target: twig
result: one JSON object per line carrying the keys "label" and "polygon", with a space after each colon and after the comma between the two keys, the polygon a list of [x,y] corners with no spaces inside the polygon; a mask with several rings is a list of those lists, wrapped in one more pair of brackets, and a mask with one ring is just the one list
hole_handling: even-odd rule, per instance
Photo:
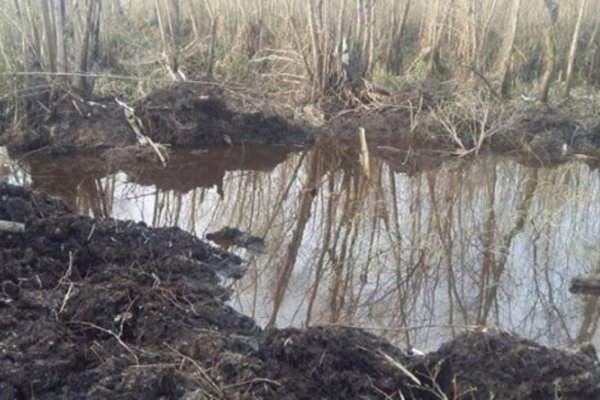
{"label": "twig", "polygon": [[92,238],[94,234],[96,226],[96,224],[94,223],[91,228],[89,233],[86,239],[86,242],[89,242]]}
{"label": "twig", "polygon": [[397,368],[416,384],[419,386],[423,386],[420,380],[411,372],[399,362],[387,354],[381,351],[379,351],[379,353],[384,359]]}
{"label": "twig", "polygon": [[139,297],[135,296],[130,302],[126,310],[122,313],[118,315],[117,314],[116,320],[120,323],[118,336],[121,337],[123,333],[123,330],[125,322],[132,318],[133,314],[131,313],[130,312],[131,308],[137,299]]}
{"label": "twig", "polygon": [[282,387],[282,384],[276,381],[270,379],[264,378],[255,378],[253,379],[244,381],[229,385],[225,386],[226,389],[228,389],[240,386],[247,385],[251,385],[257,383],[266,383],[274,385],[278,387]]}
{"label": "twig", "polygon": [[60,284],[64,284],[69,279],[72,272],[72,268],[74,263],[74,257],[73,252],[69,251],[68,256],[69,256],[69,260],[68,267],[64,275],[60,278],[59,283]]}
{"label": "twig", "polygon": [[419,123],[419,117],[423,108],[423,96],[419,96],[419,103],[418,108],[414,112],[414,107],[410,99],[408,100],[410,115],[410,133],[414,132]]}
{"label": "twig", "polygon": [[72,321],[71,323],[85,326],[96,329],[111,336],[128,352],[134,357],[136,365],[139,365],[139,360],[137,356],[133,350],[114,332],[108,329],[99,326],[89,322],[81,321]]}
{"label": "twig", "polygon": [[458,64],[458,65],[469,70],[482,80],[486,86],[487,86],[490,91],[491,94],[497,99],[502,99],[500,95],[498,94],[489,81],[484,75],[475,68],[471,66],[459,63]]}
{"label": "twig", "polygon": [[197,361],[186,355],[177,350],[167,343],[163,342],[164,345],[172,351],[183,358],[185,360],[189,362],[194,365],[207,382],[215,392],[218,398],[223,398],[223,392],[219,387],[210,377],[205,370]]}
{"label": "twig", "polygon": [[58,314],[63,312],[69,299],[70,299],[74,285],[75,284],[69,280],[70,276],[72,272],[73,262],[74,264],[74,259],[73,252],[69,251],[69,261],[67,269],[63,275],[59,280],[58,284],[56,288],[57,288],[61,285],[69,283],[69,287],[64,297],[60,308],[57,314],[55,315],[58,320]]}
{"label": "twig", "polygon": [[74,287],[74,283],[71,282],[63,300],[63,301],[59,310],[59,314],[63,312],[69,299],[70,299],[73,287]]}
{"label": "twig", "polygon": [[141,130],[142,124],[138,117],[134,115],[136,111],[125,103],[115,98],[115,102],[121,107],[122,107],[126,118],[136,136],[138,143],[143,145],[146,144],[150,146],[154,150],[163,166],[166,166],[166,159],[159,149],[149,136],[144,135]]}

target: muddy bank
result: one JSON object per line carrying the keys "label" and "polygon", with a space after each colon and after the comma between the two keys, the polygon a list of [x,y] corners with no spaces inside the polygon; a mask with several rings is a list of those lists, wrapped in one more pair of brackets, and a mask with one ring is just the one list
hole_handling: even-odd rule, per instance
{"label": "muddy bank", "polygon": [[311,140],[312,136],[308,129],[269,112],[243,110],[217,85],[205,85],[179,84],[156,90],[140,100],[130,104],[134,111],[134,116],[127,118],[124,107],[116,102],[114,98],[104,98],[86,101],[71,93],[61,93],[41,92],[34,96],[25,98],[18,111],[25,116],[16,126],[8,126],[8,116],[15,111],[5,103],[2,108],[2,130],[0,134],[0,145],[5,145],[12,151],[20,153],[36,151],[52,154],[70,153],[83,150],[115,148],[135,145],[139,142],[131,123],[138,125],[141,134],[151,138],[154,142],[175,147],[197,148],[247,143],[292,144],[305,144]]}
{"label": "muddy bank", "polygon": [[80,398],[291,399],[435,399],[544,398],[587,399],[600,397],[600,368],[594,349],[574,352],[548,348],[501,331],[479,331],[466,333],[425,356],[411,355],[382,339],[358,329],[339,327],[315,327],[304,330],[290,329],[261,330],[253,320],[231,309],[227,304],[230,293],[223,280],[239,278],[245,270],[240,258],[215,248],[178,229],[154,229],[138,223],[108,219],[100,220],[73,215],[60,202],[4,183],[0,187],[0,219],[26,223],[24,233],[0,233],[0,398]]}
{"label": "muddy bank", "polygon": [[[156,90],[144,98],[132,103],[133,115],[127,118],[125,108],[112,97],[87,102],[72,93],[41,92],[25,98],[20,106],[0,102],[0,144],[17,153],[39,152],[51,154],[61,154],[93,150],[99,152],[112,149],[110,157],[138,161],[152,160],[156,155],[152,147],[139,147],[140,133],[160,145],[190,149],[239,145],[250,143],[284,145],[307,145],[317,137],[357,146],[356,131],[364,126],[371,149],[376,155],[392,160],[413,151],[432,156],[446,155],[463,156],[488,151],[504,154],[508,153],[539,161],[559,161],[578,157],[593,163],[600,159],[600,121],[593,100],[572,99],[551,107],[519,99],[504,102],[479,98],[473,93],[462,94],[456,86],[431,82],[410,82],[393,92],[371,97],[357,108],[347,109],[348,104],[321,105],[322,125],[315,127],[278,116],[267,102],[247,101],[258,96],[219,84],[177,84]],[[13,115],[24,115],[17,124],[10,122]]]}
{"label": "muddy bank", "polygon": [[394,96],[386,98],[384,102],[366,107],[340,112],[327,121],[323,129],[324,136],[356,147],[358,127],[365,127],[369,144],[376,155],[405,154],[415,150],[421,154],[462,156],[490,152],[515,155],[523,159],[546,162],[566,160],[576,158],[586,160],[593,163],[600,159],[600,118],[597,114],[597,105],[591,100],[582,99],[565,101],[555,106],[550,106],[518,100],[501,102],[462,97],[448,90],[436,97],[430,91],[417,87],[406,87]]}

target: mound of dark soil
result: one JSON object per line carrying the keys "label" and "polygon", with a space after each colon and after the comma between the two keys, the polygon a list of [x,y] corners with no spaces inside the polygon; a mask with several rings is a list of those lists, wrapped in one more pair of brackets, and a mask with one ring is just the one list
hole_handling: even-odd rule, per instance
{"label": "mound of dark soil", "polygon": [[[208,86],[201,87],[188,84],[177,84],[156,91],[133,104],[137,120],[143,134],[160,143],[189,148],[246,143],[291,144],[306,144],[311,138],[311,134],[305,129],[293,124],[278,116],[255,112],[245,112],[231,108],[224,94]],[[125,115],[124,110],[114,99],[97,99],[93,101],[85,101],[69,93],[62,94],[44,92],[24,99],[26,117],[19,129],[2,130],[0,134],[0,145],[5,145],[13,151],[22,153],[36,150],[54,154],[90,149],[116,148],[137,144],[136,135]]]}
{"label": "mound of dark soil", "polygon": [[[246,381],[246,398],[260,399],[439,399],[453,392],[451,366],[445,362],[433,364],[423,357],[411,357],[382,339],[354,328],[332,327],[317,327],[304,330],[289,329],[265,331],[263,337],[263,349],[260,354],[243,357],[224,354],[217,364],[217,370],[221,372],[222,379],[237,382]],[[229,396],[235,397],[235,393],[225,392]]]}
{"label": "mound of dark soil", "polygon": [[230,292],[220,285],[219,275],[243,272],[238,257],[211,247],[179,229],[154,229],[128,221],[99,220],[67,214],[53,201],[8,185],[0,185],[0,217],[8,219],[12,216],[27,223],[23,234],[0,233],[0,344],[0,398],[158,398],[162,396],[177,398],[198,388],[196,361],[205,365],[225,343],[244,349],[244,340],[222,335],[256,335],[257,328],[251,319],[237,313],[225,304]]}
{"label": "mound of dark soil", "polygon": [[136,107],[136,113],[141,119],[150,137],[157,142],[188,148],[222,145],[227,145],[229,141],[236,143],[304,144],[310,139],[307,131],[291,124],[277,116],[269,116],[259,112],[247,113],[235,111],[229,107],[222,95],[213,93],[209,94],[201,93],[191,85],[180,85],[157,91],[141,101]]}
{"label": "mound of dark soil", "polygon": [[427,81],[416,81],[406,83],[393,94],[387,94],[383,99],[354,109],[343,110],[331,116],[325,124],[323,131],[326,137],[346,143],[358,143],[357,135],[359,126],[365,129],[369,146],[372,150],[379,146],[391,146],[405,151],[412,146],[437,145],[438,140],[433,140],[425,135],[415,135],[414,129],[421,114],[427,113],[435,104],[450,99],[453,89]]}
{"label": "mound of dark soil", "polygon": [[437,352],[427,355],[432,360],[444,360],[452,365],[456,380],[458,393],[462,393],[464,399],[489,399],[493,398],[504,399],[591,399],[600,398],[600,367],[595,350],[587,351],[565,351],[544,347],[532,341],[520,338],[506,332],[492,331],[490,332],[472,332],[461,335],[454,340],[441,346]]}
{"label": "mound of dark soil", "polygon": [[226,303],[230,293],[222,284],[222,276],[239,277],[244,271],[239,257],[215,248],[178,229],[154,229],[138,223],[108,219],[100,220],[72,215],[59,202],[14,186],[0,184],[0,219],[25,222],[24,233],[0,233],[0,399],[38,398],[137,399],[416,399],[536,399],[543,398],[588,399],[600,397],[600,369],[595,352],[569,352],[548,348],[503,332],[473,332],[462,335],[426,356],[410,356],[382,339],[353,328],[319,327],[306,329],[260,330],[253,320],[231,309]]}

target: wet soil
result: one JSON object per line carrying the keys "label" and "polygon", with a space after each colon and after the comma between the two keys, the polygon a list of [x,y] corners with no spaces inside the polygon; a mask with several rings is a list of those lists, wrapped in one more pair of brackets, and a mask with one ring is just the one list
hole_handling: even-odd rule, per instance
{"label": "wet soil", "polygon": [[[571,99],[554,107],[535,103],[526,103],[519,100],[503,103],[479,103],[469,104],[467,100],[453,98],[451,93],[436,99],[427,89],[409,87],[398,93],[383,104],[342,111],[327,121],[323,129],[323,136],[358,148],[357,132],[359,127],[365,128],[368,143],[373,153],[383,158],[390,159],[417,151],[422,154],[463,156],[469,154],[475,155],[485,151],[503,154],[512,154],[523,160],[527,159],[540,162],[558,162],[576,158],[596,165],[600,159],[600,117],[597,112],[597,106],[591,101]],[[482,131],[486,132],[486,139],[479,145],[478,140]],[[448,131],[454,129],[455,139]]]}
{"label": "wet soil", "polygon": [[157,399],[162,398],[211,399],[533,399],[545,398],[586,399],[600,398],[600,366],[594,350],[570,351],[548,348],[499,330],[479,330],[465,333],[425,356],[410,355],[386,341],[360,329],[341,327],[314,327],[306,329],[260,329],[252,319],[237,312],[226,304],[231,293],[224,284],[244,274],[243,260],[176,228],[150,228],[140,223],[76,216],[57,200],[16,187],[0,183],[0,219],[26,223],[24,233],[0,233],[0,399],[21,398]]}
{"label": "wet soil", "polygon": [[[131,124],[132,120],[140,127],[140,133],[163,145],[188,148],[200,148],[210,146],[224,146],[243,143],[296,144],[306,144],[313,138],[309,129],[290,122],[279,116],[266,112],[249,112],[236,108],[236,102],[228,97],[217,85],[176,84],[153,92],[144,98],[130,104],[134,111],[134,117],[127,119],[124,108],[112,98],[103,98],[87,101],[71,93],[41,92],[24,100],[22,113],[26,116],[20,124],[12,128],[5,126],[0,133],[0,145],[6,145],[12,152],[23,153],[34,151],[52,154],[71,153],[84,150],[116,148],[137,145],[138,140]],[[13,111],[4,106],[2,114],[6,115]]]}

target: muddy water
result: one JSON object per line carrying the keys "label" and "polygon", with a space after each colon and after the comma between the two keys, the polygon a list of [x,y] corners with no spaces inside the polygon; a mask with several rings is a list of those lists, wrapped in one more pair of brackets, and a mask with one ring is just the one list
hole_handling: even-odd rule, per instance
{"label": "muddy water", "polygon": [[393,164],[373,157],[368,179],[354,156],[323,146],[304,152],[276,148],[252,147],[174,154],[168,168],[132,166],[117,169],[94,157],[10,160],[0,153],[0,167],[4,178],[60,197],[80,213],[100,217],[141,220],[152,226],[178,226],[199,236],[229,225],[266,238],[266,253],[255,255],[234,247],[229,248],[249,261],[246,277],[232,284],[235,290],[233,305],[265,326],[332,324],[360,326],[402,345],[429,349],[472,326],[494,325],[551,345],[566,345],[591,340],[598,347],[599,298],[570,295],[568,288],[570,278],[600,268],[600,175],[577,161],[552,167],[530,167],[508,158],[482,157],[475,160],[397,159]]}

